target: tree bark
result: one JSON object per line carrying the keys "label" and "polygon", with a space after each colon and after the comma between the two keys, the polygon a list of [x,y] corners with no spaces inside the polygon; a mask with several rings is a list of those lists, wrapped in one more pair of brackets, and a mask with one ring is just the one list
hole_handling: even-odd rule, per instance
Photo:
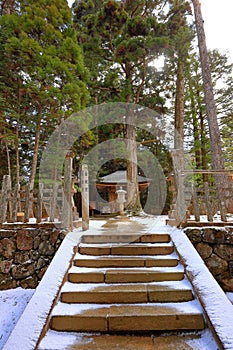
{"label": "tree bark", "polygon": [[191,114],[193,126],[194,142],[195,159],[196,163],[196,167],[197,169],[201,169],[201,161],[200,136],[199,127],[197,116],[197,110],[196,110],[194,94],[193,87],[190,74],[188,72],[188,81],[189,91],[191,106]]}
{"label": "tree bark", "polygon": [[33,156],[31,172],[30,179],[30,190],[33,190],[35,181],[37,167],[38,157],[39,147],[40,139],[41,123],[41,119],[39,118],[37,122],[36,129],[35,138],[35,142]]}
{"label": "tree bark", "polygon": [[19,148],[19,129],[18,120],[17,123],[15,130],[15,145],[16,161],[16,183],[19,183],[20,181],[20,165]]}
{"label": "tree bark", "polygon": [[175,131],[174,146],[175,150],[172,156],[174,170],[176,189],[176,219],[178,224],[185,221],[185,212],[184,189],[183,178],[182,174],[184,169],[184,65],[182,59],[182,55],[179,51],[179,56],[177,66],[176,88],[175,107]]}
{"label": "tree bark", "polygon": [[8,174],[11,178],[11,163],[9,149],[7,144],[7,140],[5,140],[5,146],[6,150],[7,162],[8,172]]}
{"label": "tree bark", "polygon": [[[219,128],[217,118],[217,113],[215,101],[214,96],[212,80],[210,67],[207,48],[206,43],[203,21],[199,0],[192,0],[193,4],[196,23],[196,28],[197,32],[198,42],[200,57],[202,72],[204,92],[205,101],[207,116],[208,123],[210,136],[210,143],[212,158],[212,162],[213,170],[224,170],[224,164],[221,145],[221,140]],[[220,175],[215,175],[215,180],[218,191],[220,195],[222,189],[226,189],[227,185],[226,177],[222,174]]]}
{"label": "tree bark", "polygon": [[181,150],[181,154],[183,154],[184,134],[184,74],[183,63],[181,58],[178,58],[177,71],[176,89],[175,106],[175,137],[174,148],[177,149]]}
{"label": "tree bark", "polygon": [[127,115],[126,137],[127,159],[127,202],[126,209],[135,215],[139,214],[142,210],[140,200],[139,188],[137,178],[138,171],[137,156],[136,130],[134,124],[134,113],[130,106]]}

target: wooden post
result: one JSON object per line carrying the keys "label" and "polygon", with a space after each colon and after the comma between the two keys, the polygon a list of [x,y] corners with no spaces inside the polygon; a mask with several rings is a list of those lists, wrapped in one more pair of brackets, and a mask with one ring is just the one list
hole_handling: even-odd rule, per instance
{"label": "wooden post", "polygon": [[37,223],[40,223],[42,219],[42,215],[43,201],[43,189],[44,185],[43,183],[39,183],[39,187],[37,203]]}
{"label": "wooden post", "polygon": [[204,192],[206,205],[207,211],[207,215],[208,221],[213,222],[213,216],[212,209],[210,201],[209,185],[208,182],[205,182],[204,185]]}
{"label": "wooden post", "polygon": [[196,222],[200,222],[200,213],[199,209],[198,200],[196,188],[194,184],[192,185],[193,199],[194,214]]}
{"label": "wooden post", "polygon": [[0,223],[6,222],[5,221],[7,217],[7,211],[9,200],[9,193],[11,189],[11,179],[10,175],[4,175],[3,177],[2,190],[1,194],[0,219]]}
{"label": "wooden post", "polygon": [[72,210],[71,192],[72,182],[72,172],[73,154],[74,153],[70,152],[66,155],[65,159],[64,176],[64,197],[62,215],[62,224],[63,228],[65,228],[71,230],[73,229]]}
{"label": "wooden post", "polygon": [[82,227],[83,231],[85,231],[89,229],[89,185],[88,166],[85,164],[82,165],[81,176],[81,183],[82,203]]}
{"label": "wooden post", "polygon": [[177,226],[186,221],[186,211],[185,204],[184,191],[183,170],[184,165],[183,155],[183,151],[179,149],[173,150],[172,157],[174,172],[174,176],[176,188],[176,200],[175,205],[176,203],[175,212],[175,217],[177,222]]}
{"label": "wooden post", "polygon": [[15,186],[14,191],[14,193],[12,205],[12,222],[16,222],[17,218],[17,214],[19,205],[18,206],[20,199],[20,185],[18,182]]}
{"label": "wooden post", "polygon": [[56,211],[57,202],[58,194],[58,185],[59,184],[55,183],[54,182],[51,194],[50,203],[50,222],[54,222],[55,221]]}
{"label": "wooden post", "polygon": [[220,191],[218,192],[217,192],[219,203],[220,214],[221,216],[221,220],[225,222],[227,221],[226,212],[226,200],[224,198],[224,193],[223,195]]}
{"label": "wooden post", "polygon": [[25,191],[25,200],[24,217],[24,222],[29,222],[30,212],[31,201],[30,190],[30,184],[29,182],[26,186]]}

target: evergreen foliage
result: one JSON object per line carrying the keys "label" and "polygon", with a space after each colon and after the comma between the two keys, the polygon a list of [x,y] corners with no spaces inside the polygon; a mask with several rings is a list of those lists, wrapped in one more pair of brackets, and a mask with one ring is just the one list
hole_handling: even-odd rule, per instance
{"label": "evergreen foliage", "polygon": [[[1,66],[0,87],[3,98],[1,118],[5,125],[9,125],[14,137],[15,141],[19,146],[20,167],[17,171],[23,175],[23,169],[30,174],[33,188],[38,157],[42,151],[50,134],[60,122],[61,118],[65,118],[73,112],[85,107],[88,96],[85,84],[87,76],[87,71],[84,66],[82,52],[77,42],[75,30],[72,23],[72,13],[65,0],[49,1],[41,0],[35,1],[19,1],[19,8],[10,14],[3,14],[0,19],[1,30]],[[11,135],[5,127],[4,134],[5,143]],[[17,152],[17,148],[12,147],[12,152]]]}

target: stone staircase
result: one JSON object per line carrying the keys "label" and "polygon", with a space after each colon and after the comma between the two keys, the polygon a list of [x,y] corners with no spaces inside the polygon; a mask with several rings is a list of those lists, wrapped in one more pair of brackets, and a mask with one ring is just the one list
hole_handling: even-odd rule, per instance
{"label": "stone staircase", "polygon": [[62,287],[59,301],[52,311],[50,326],[54,331],[97,332],[111,333],[124,332],[134,332],[196,330],[204,329],[204,317],[198,301],[194,296],[192,288],[185,275],[183,266],[180,262],[168,233],[116,234],[103,234],[99,235],[83,235],[73,262],[73,266],[69,269],[67,281]]}

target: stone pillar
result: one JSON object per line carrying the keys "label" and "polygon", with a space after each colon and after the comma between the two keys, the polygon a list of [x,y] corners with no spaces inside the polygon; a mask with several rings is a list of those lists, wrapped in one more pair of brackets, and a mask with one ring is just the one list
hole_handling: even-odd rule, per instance
{"label": "stone pillar", "polygon": [[127,192],[120,187],[120,189],[116,191],[118,197],[117,200],[118,204],[119,202],[119,207],[120,215],[124,215],[124,203],[126,202],[126,198],[125,197]]}
{"label": "stone pillar", "polygon": [[81,176],[81,183],[82,203],[82,230],[85,231],[89,229],[89,185],[88,170],[88,166],[85,164],[82,165]]}

